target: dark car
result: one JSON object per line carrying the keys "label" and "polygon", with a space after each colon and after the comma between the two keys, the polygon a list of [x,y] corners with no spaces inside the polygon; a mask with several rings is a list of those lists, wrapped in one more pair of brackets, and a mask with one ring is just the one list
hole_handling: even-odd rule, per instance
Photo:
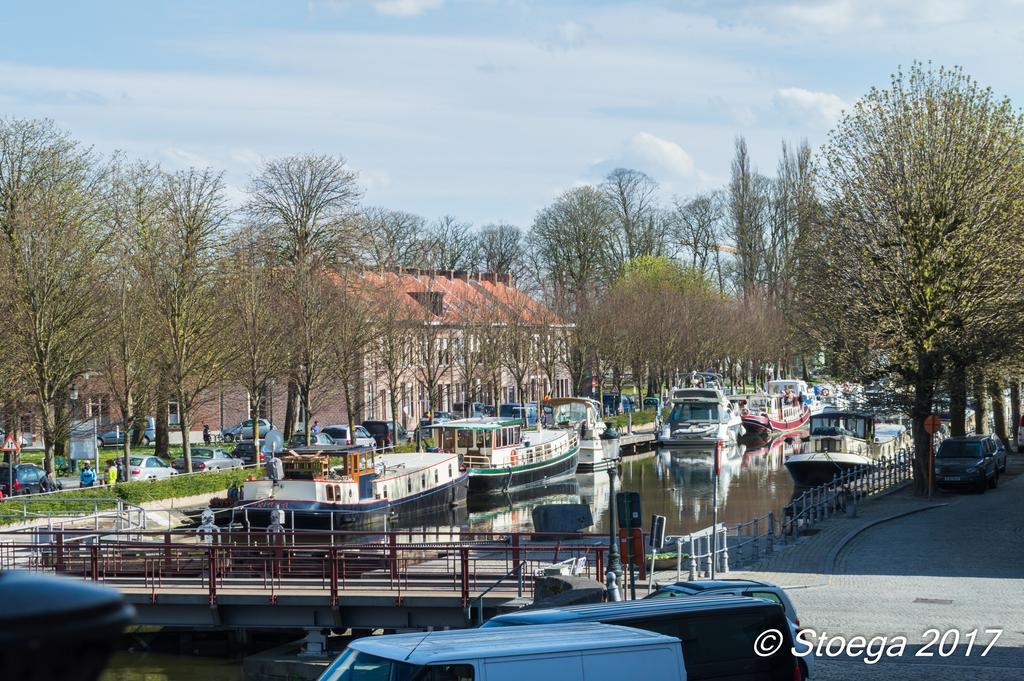
{"label": "dark car", "polygon": [[266,454],[270,452],[277,453],[284,451],[284,442],[283,437],[279,431],[271,430],[266,433],[264,437],[260,442],[260,451],[257,457],[257,455],[254,441],[250,439],[239,442],[231,452],[232,457],[242,460],[245,465],[262,464],[266,458]]}
{"label": "dark car", "polygon": [[997,435],[988,435],[995,449],[995,455],[997,472],[1001,475],[1007,470],[1007,451],[1004,443]]}
{"label": "dark car", "polygon": [[983,493],[986,488],[995,488],[998,483],[999,473],[997,461],[997,448],[992,438],[985,435],[953,436],[942,441],[935,454],[934,478],[936,486],[943,488],[958,487],[969,487]]}
{"label": "dark car", "polygon": [[[14,495],[33,494],[42,492],[51,491],[44,469],[33,464],[15,464],[13,479]],[[11,477],[10,465],[6,463],[0,463],[0,489],[5,497],[12,496],[9,488]]]}
{"label": "dark car", "polygon": [[[789,681],[803,677],[803,671],[793,651],[793,630],[781,605],[761,599],[737,596],[695,596],[691,598],[627,601],[520,611],[495,617],[483,624],[485,628],[507,626],[580,622],[598,622],[636,628],[672,636],[681,639],[687,681],[719,678],[776,681]],[[782,636],[782,645],[768,656],[762,657],[755,652],[755,643],[761,632],[776,630]]]}
{"label": "dark car", "polygon": [[362,426],[373,435],[377,447],[383,447],[401,443],[408,440],[407,432],[401,424],[397,424],[397,439],[392,432],[392,422],[388,421],[372,420],[362,421]]}

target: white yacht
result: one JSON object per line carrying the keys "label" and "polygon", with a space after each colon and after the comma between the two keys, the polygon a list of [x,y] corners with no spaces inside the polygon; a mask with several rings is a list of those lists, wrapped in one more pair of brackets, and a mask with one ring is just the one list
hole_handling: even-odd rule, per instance
{"label": "white yacht", "polygon": [[579,450],[577,471],[584,472],[605,470],[615,463],[614,454],[606,455],[607,447],[603,447],[601,437],[607,428],[602,416],[600,403],[595,400],[581,397],[563,397],[546,400],[543,409],[546,423],[553,429],[570,429],[579,434],[578,444]]}
{"label": "white yacht", "polygon": [[662,446],[712,446],[720,441],[727,444],[735,442],[744,432],[740,412],[726,399],[721,390],[702,388],[677,388],[672,390],[670,398],[671,408],[658,439],[658,444]]}
{"label": "white yacht", "polygon": [[796,485],[808,487],[826,483],[847,470],[861,466],[874,466],[881,460],[891,458],[911,441],[907,429],[900,424],[882,423],[876,425],[874,416],[856,412],[840,412],[836,411],[812,415],[810,419],[810,436],[801,451],[790,456],[785,465]]}

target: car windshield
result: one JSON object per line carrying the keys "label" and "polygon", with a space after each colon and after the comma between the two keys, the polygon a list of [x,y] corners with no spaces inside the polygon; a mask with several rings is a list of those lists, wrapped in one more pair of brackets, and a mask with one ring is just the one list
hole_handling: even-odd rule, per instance
{"label": "car windshield", "polygon": [[143,459],[140,457],[131,457],[129,460],[131,466],[137,466],[142,465]]}
{"label": "car windshield", "polygon": [[965,458],[976,459],[981,458],[981,443],[977,441],[946,440],[940,446],[936,454],[936,458]]}
{"label": "car windshield", "polygon": [[200,448],[192,450],[192,458],[213,458],[213,450]]}
{"label": "car windshield", "polygon": [[349,648],[319,677],[321,681],[410,681],[420,668],[410,664],[377,656]]}

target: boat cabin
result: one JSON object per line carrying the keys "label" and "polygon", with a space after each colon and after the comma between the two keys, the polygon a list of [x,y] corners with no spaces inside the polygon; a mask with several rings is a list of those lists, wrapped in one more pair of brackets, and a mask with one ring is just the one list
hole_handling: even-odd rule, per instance
{"label": "boat cabin", "polygon": [[874,419],[872,415],[854,412],[842,412],[834,411],[812,415],[810,419],[810,436],[842,436],[853,437],[861,440],[870,441],[874,440]]}
{"label": "boat cabin", "polygon": [[556,427],[579,427],[582,423],[592,430],[598,423],[602,422],[601,405],[597,401],[586,398],[567,397],[565,398],[553,398],[546,401],[544,405],[545,422]]}
{"label": "boat cabin", "polygon": [[717,422],[721,420],[728,408],[728,403],[720,391],[713,389],[691,388],[682,388],[672,390],[671,401],[672,409],[666,420],[670,422],[691,421],[706,421]]}
{"label": "boat cabin", "polygon": [[788,392],[795,396],[805,395],[809,395],[809,389],[807,383],[801,380],[793,379],[780,379],[767,382],[767,393],[772,394],[784,395]]}
{"label": "boat cabin", "polygon": [[518,419],[509,419],[478,417],[436,424],[432,427],[438,431],[437,443],[441,451],[459,454],[459,460],[463,465],[471,467],[486,465],[491,459],[492,453],[496,450],[508,450],[522,445],[522,421]]}

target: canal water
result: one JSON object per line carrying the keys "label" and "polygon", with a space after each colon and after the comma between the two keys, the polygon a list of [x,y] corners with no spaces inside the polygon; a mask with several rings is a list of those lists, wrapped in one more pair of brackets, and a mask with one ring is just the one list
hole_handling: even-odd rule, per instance
{"label": "canal water", "polygon": [[[667,516],[667,534],[686,534],[712,525],[714,479],[712,450],[680,449],[654,451],[623,459],[619,481],[620,489],[640,492],[642,517],[647,528],[651,514]],[[426,523],[400,521],[392,526],[398,528],[421,528],[426,532],[486,532],[503,533],[533,530],[532,512],[538,505],[554,503],[587,503],[596,522],[590,531],[607,532],[609,517],[609,476],[607,472],[584,474],[534,489],[495,497],[484,503],[473,500],[470,508],[463,507]],[[768,442],[744,442],[723,451],[721,470],[718,480],[719,522],[734,526],[771,511],[777,514],[792,496],[794,485],[783,463],[800,443],[800,432]],[[100,681],[243,681],[239,662],[235,661],[165,655],[123,653],[116,656]]]}

